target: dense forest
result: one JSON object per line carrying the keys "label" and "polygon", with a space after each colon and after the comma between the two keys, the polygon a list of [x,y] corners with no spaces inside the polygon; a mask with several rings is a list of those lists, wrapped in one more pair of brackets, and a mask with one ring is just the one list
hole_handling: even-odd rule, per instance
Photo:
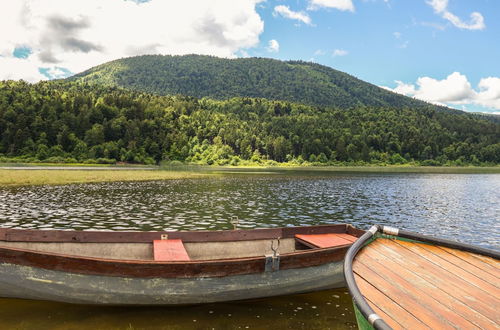
{"label": "dense forest", "polygon": [[183,96],[163,96],[113,87],[106,87],[61,81],[42,82],[33,85],[22,81],[0,81],[0,160],[88,162],[113,163],[117,161],[154,164],[163,161],[182,161],[200,164],[274,164],[279,161],[294,164],[400,164],[410,162],[427,165],[500,164],[500,124],[485,120],[473,115],[436,110],[433,106],[417,110],[403,106],[388,107],[359,105],[349,110],[332,107],[314,106],[282,101],[243,97],[221,100]]}
{"label": "dense forest", "polygon": [[385,107],[423,109],[433,108],[448,111],[454,110],[429,104],[425,102],[391,92],[329,67],[309,62],[297,61],[286,62],[267,58],[247,58],[227,59],[208,56],[195,55],[175,56],[147,55],[116,60],[103,64],[69,78],[67,80],[107,86],[122,87],[128,89],[162,95],[184,95],[199,98],[207,97],[222,100],[238,97],[264,98],[272,100],[279,100],[344,109],[359,107]]}

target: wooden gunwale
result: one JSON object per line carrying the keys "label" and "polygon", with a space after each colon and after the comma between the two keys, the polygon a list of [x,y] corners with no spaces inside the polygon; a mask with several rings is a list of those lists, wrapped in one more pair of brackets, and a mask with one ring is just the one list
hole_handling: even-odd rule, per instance
{"label": "wooden gunwale", "polygon": [[0,228],[0,241],[60,242],[101,243],[149,243],[156,239],[161,239],[161,235],[167,234],[170,239],[182,239],[184,243],[199,242],[219,242],[249,240],[285,238],[292,238],[297,234],[347,233],[357,237],[362,235],[364,231],[357,229],[350,225],[340,224],[334,225],[326,225],[299,227],[267,228],[263,229],[241,230],[213,231],[179,231],[171,232],[167,231],[155,232],[139,232],[135,231],[125,232],[99,231],[72,231],[50,230],[26,230],[18,229]]}
{"label": "wooden gunwale", "polygon": [[[168,262],[139,260],[121,260],[79,256],[35,251],[8,247],[0,247],[0,262],[66,272],[95,275],[147,278],[175,278],[218,277],[265,272],[265,256],[211,260],[177,261]],[[198,232],[89,232],[51,231],[21,230],[13,229],[0,229],[0,240],[7,241],[52,242],[117,242],[150,242],[154,239],[158,239],[164,234],[168,234],[168,238],[178,238],[186,242],[195,242],[252,240],[284,238],[292,237],[296,234],[317,234],[330,232],[349,233],[355,236],[360,236],[364,232],[349,225],[323,225],[325,226],[295,227],[215,232],[202,231]],[[341,247],[305,250],[280,255],[280,270],[317,266],[328,263],[341,261],[349,246]]]}

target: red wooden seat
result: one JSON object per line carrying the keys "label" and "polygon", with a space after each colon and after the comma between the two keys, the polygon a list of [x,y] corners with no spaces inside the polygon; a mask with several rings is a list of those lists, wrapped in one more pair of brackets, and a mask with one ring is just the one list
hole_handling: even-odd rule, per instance
{"label": "red wooden seat", "polygon": [[153,252],[155,261],[189,261],[190,259],[184,246],[181,239],[165,239],[161,240],[153,240]]}
{"label": "red wooden seat", "polygon": [[357,240],[357,237],[348,234],[342,233],[330,233],[326,234],[312,234],[314,235],[296,234],[295,236],[298,241],[310,247],[317,248],[323,248],[340,246],[353,244],[352,243]]}

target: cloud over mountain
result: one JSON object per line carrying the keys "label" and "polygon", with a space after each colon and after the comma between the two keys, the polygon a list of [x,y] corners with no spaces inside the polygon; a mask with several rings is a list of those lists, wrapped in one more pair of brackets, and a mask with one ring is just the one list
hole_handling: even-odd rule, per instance
{"label": "cloud over mountain", "polygon": [[[207,54],[225,57],[234,57],[238,50],[256,46],[264,27],[264,23],[255,8],[259,0],[243,0],[239,1],[223,0],[214,1],[176,0],[168,1],[154,0],[146,2],[111,0],[104,1],[96,0],[79,1],[77,6],[74,1],[58,0],[20,0],[0,2],[0,11],[2,15],[0,22],[0,30],[10,32],[0,34],[0,66],[8,69],[0,71],[0,80],[17,76],[9,67],[25,72],[35,73],[24,77],[34,81],[39,80],[38,68],[54,69],[55,65],[66,68],[73,72],[78,72],[101,63],[120,57],[150,53],[167,54],[186,54],[190,53]],[[13,52],[20,44],[32,50],[30,56],[24,59],[14,57]]]}
{"label": "cloud over mountain", "polygon": [[466,76],[458,72],[454,72],[441,80],[429,77],[419,77],[415,84],[396,81],[397,86],[394,88],[383,87],[397,93],[414,97],[418,99],[442,105],[445,104],[459,105],[464,104],[475,104],[496,109],[500,109],[500,78],[496,77],[481,78],[476,89],[472,87]]}

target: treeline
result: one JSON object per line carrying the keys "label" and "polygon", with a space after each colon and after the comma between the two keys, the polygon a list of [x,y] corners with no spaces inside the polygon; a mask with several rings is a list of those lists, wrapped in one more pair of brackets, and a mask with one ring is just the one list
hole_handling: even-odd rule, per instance
{"label": "treeline", "polygon": [[0,83],[0,158],[30,161],[93,162],[113,163],[121,161],[125,162],[153,164],[162,161],[179,161],[203,164],[234,165],[256,163],[272,164],[278,162],[324,164],[401,164],[409,162],[428,165],[500,164],[500,125],[471,115],[437,111],[432,107],[421,109],[373,107],[360,106],[348,111],[344,110],[262,99],[238,98],[222,101],[181,96],[161,96],[114,88],[105,88],[65,82],[42,82],[34,85],[23,82],[6,81]]}

